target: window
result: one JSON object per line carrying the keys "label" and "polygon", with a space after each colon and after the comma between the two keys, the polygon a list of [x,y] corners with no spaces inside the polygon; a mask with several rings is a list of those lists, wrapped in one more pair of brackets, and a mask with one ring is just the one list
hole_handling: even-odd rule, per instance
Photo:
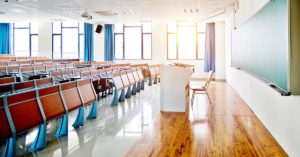
{"label": "window", "polygon": [[84,23],[80,22],[55,22],[53,23],[52,24],[52,32],[53,48],[52,46],[53,56],[52,54],[53,59],[63,59],[78,58],[83,61],[84,55]]}
{"label": "window", "polygon": [[145,24],[141,25],[137,24],[125,25],[116,24],[115,27],[115,35],[114,33],[115,40],[114,44],[115,50],[115,59],[150,59],[152,58],[152,25],[150,24]]}
{"label": "window", "polygon": [[168,24],[168,59],[171,60],[181,59],[185,60],[204,59],[205,49],[205,24],[189,25],[184,25]]}
{"label": "window", "polygon": [[38,40],[39,42],[38,33],[38,25],[34,23],[15,23],[14,22],[12,30],[13,28],[12,37],[13,35],[12,45],[12,49],[15,56],[38,56]]}

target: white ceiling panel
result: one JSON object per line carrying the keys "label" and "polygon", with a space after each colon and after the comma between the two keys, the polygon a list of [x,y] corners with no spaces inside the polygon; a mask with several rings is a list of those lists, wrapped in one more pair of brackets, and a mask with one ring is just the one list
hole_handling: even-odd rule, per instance
{"label": "white ceiling panel", "polygon": [[[169,22],[181,20],[199,21],[216,14],[223,10],[227,13],[231,11],[235,0],[9,0],[6,3],[4,0],[0,0],[0,13],[3,12],[0,16],[0,21],[47,21],[51,20],[58,21],[70,20],[85,21],[87,20],[80,15],[86,11],[94,18],[89,22],[119,23],[138,22],[142,20],[148,20],[154,22]],[[96,12],[115,13],[113,14],[97,14]]]}

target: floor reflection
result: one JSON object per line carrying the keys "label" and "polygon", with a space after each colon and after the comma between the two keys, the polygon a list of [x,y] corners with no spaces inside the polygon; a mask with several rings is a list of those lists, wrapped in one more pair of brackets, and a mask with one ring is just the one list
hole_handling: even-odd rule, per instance
{"label": "floor reflection", "polygon": [[[152,122],[154,117],[159,113],[159,85],[154,85],[151,87],[146,87],[145,90],[121,103],[115,107],[109,106],[112,100],[112,96],[100,100],[98,104],[98,117],[94,120],[85,120],[85,126],[75,130],[72,126],[78,111],[70,113],[69,120],[69,133],[68,137],[64,137],[59,139],[55,138],[54,135],[57,125],[57,121],[50,122],[47,126],[48,133],[47,138],[49,141],[45,149],[34,154],[28,154],[24,151],[19,151],[18,155],[35,156],[44,156],[42,157],[55,156],[103,156],[107,157],[124,156],[126,153]],[[29,146],[33,141],[37,132],[35,128],[24,136],[17,139],[22,143],[23,147]],[[85,115],[88,115],[89,107],[85,111]]]}

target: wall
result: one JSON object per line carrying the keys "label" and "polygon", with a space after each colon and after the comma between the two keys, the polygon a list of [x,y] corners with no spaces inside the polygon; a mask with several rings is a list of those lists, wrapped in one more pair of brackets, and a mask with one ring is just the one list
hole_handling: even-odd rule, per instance
{"label": "wall", "polygon": [[236,21],[235,21],[237,26],[241,25],[242,24],[246,21],[251,17],[252,17],[254,13],[258,12],[264,5],[270,1],[271,0],[237,0],[239,1],[239,5],[236,17]]}
{"label": "wall", "polygon": [[39,56],[45,56],[49,58],[52,58],[52,23],[50,22],[41,22],[38,24],[39,28]]}
{"label": "wall", "polygon": [[[105,30],[103,26],[102,31],[100,34],[95,32],[94,30],[94,60],[97,61],[103,61],[104,59],[104,46],[103,42],[104,44]],[[94,29],[96,29],[97,25],[98,24],[94,24]],[[104,27],[104,24],[100,24],[103,25]]]}
{"label": "wall", "polygon": [[[293,96],[285,97],[281,96],[278,92],[268,86],[256,78],[244,72],[231,67],[231,31],[233,27],[233,17],[229,17],[226,21],[226,37],[226,49],[225,47],[226,52],[225,56],[226,60],[226,80],[239,94],[254,112],[269,131],[282,147],[288,154],[290,156],[300,156],[300,151],[299,147],[300,145],[300,120],[299,116],[300,106],[300,96]],[[263,7],[264,4],[260,2],[252,2],[257,4],[250,6],[255,8],[247,8],[245,12],[248,13],[251,11],[253,15],[257,9]],[[246,21],[243,17],[237,17]]]}

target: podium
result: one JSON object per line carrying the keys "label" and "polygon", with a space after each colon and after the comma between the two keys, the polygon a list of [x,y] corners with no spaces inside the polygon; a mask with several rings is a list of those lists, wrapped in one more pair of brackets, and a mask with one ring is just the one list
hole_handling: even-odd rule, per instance
{"label": "podium", "polygon": [[193,72],[191,68],[188,68],[170,65],[166,65],[162,64],[163,65],[160,65],[161,74],[160,72],[161,77],[160,88],[160,107],[161,111],[168,112],[187,112],[188,109],[187,104],[189,104],[189,94],[188,83],[191,78]]}

